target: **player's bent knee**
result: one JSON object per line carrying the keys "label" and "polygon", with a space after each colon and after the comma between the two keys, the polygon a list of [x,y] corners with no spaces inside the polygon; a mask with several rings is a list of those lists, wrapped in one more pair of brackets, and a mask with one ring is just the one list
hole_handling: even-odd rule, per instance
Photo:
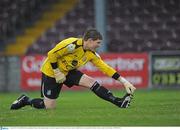
{"label": "player's bent knee", "polygon": [[97,82],[95,79],[85,74],[81,77],[79,84],[79,85],[84,87],[91,88],[94,83]]}
{"label": "player's bent knee", "polygon": [[56,108],[56,99],[51,99],[45,98],[44,100],[45,108],[48,109],[52,109]]}

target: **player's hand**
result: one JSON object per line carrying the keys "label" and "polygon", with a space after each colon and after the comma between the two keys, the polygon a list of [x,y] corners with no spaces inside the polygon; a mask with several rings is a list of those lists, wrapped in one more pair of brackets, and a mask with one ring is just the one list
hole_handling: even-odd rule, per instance
{"label": "player's hand", "polygon": [[123,84],[125,88],[127,93],[133,95],[133,94],[136,89],[131,83],[124,78],[123,77],[119,77],[119,81]]}
{"label": "player's hand", "polygon": [[133,95],[133,94],[136,89],[130,82],[126,82],[123,84],[125,88],[127,93]]}
{"label": "player's hand", "polygon": [[58,68],[57,69],[53,69],[55,78],[56,79],[56,83],[62,83],[66,80],[66,76],[61,72],[60,71]]}

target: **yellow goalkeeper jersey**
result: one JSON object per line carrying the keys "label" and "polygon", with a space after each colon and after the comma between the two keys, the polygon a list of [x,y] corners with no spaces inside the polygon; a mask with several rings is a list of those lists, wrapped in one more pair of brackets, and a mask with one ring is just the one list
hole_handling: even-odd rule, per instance
{"label": "yellow goalkeeper jersey", "polygon": [[53,49],[48,52],[48,55],[43,64],[41,68],[41,71],[48,76],[53,77],[54,77],[54,73],[52,68],[51,63],[55,63],[56,62],[58,63],[58,67],[62,73],[63,72],[66,76],[68,73],[68,71],[75,69],[77,69],[85,64],[90,61],[91,62],[102,72],[110,77],[112,77],[116,72],[115,70],[104,62],[96,52],[93,52],[89,50],[84,50],[83,47],[83,42],[82,38],[75,38],[71,37],[73,38],[68,38],[58,43]]}

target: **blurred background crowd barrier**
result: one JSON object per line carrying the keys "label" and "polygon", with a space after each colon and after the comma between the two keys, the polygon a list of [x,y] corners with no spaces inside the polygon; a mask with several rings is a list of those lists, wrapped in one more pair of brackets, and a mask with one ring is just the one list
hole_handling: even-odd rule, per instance
{"label": "blurred background crowd barrier", "polygon": [[[30,57],[32,61],[34,69],[38,69],[47,53],[50,49],[54,47],[57,43],[65,38],[72,37],[81,37],[87,28],[97,28],[102,33],[104,38],[103,42],[103,46],[99,51],[104,59],[111,65],[122,66],[127,63],[135,67],[140,66],[140,62],[144,63],[143,72],[139,71],[129,70],[124,71],[116,68],[132,82],[140,88],[143,86],[148,88],[155,87],[173,86],[178,87],[180,84],[180,59],[179,55],[180,51],[180,0],[12,0],[1,0],[0,3],[0,65],[1,74],[0,79],[0,91],[37,90],[40,83],[39,78],[35,80],[33,78],[34,75],[40,77],[39,70],[37,70],[37,74],[25,74],[23,70],[24,60]],[[101,78],[106,84],[108,86],[116,86],[116,84],[109,79]],[[114,63],[114,58],[121,59]],[[32,77],[27,81],[26,76]],[[35,87],[29,86],[27,89],[27,83]],[[83,70],[89,73],[90,70]],[[27,62],[27,66],[32,64]],[[97,71],[95,75],[100,74]],[[138,57],[138,55],[142,55],[142,57]],[[112,84],[108,85],[110,81]],[[129,72],[131,76],[128,75]]]}

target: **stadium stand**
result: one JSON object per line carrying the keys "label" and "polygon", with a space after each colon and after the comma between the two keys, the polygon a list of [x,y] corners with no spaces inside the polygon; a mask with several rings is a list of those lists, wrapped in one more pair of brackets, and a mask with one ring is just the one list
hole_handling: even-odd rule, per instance
{"label": "stadium stand", "polygon": [[1,10],[0,19],[0,38],[1,50],[3,50],[6,44],[11,43],[17,35],[23,33],[24,28],[33,24],[33,22],[37,20],[41,15],[41,14],[43,11],[48,9],[49,5],[50,5],[58,0],[51,1],[51,0],[10,0],[1,0],[0,3],[0,12]]}
{"label": "stadium stand", "polygon": [[[180,26],[179,16],[180,8],[180,4],[178,0],[130,0],[126,1],[120,0],[112,0],[108,8],[108,26],[112,31],[108,31],[109,41],[109,51],[116,52],[141,52],[148,51],[146,52],[157,50],[179,50],[180,48],[179,42],[180,36],[177,30]],[[118,22],[121,23],[119,28],[114,26],[113,22],[111,22],[113,18],[119,19]],[[119,13],[113,13],[113,8],[115,8],[117,7],[122,11]],[[124,32],[118,37],[114,35],[120,31]],[[125,32],[122,26],[122,22],[126,28]],[[126,32],[127,28],[131,33]],[[133,35],[134,33],[134,37],[128,37]],[[121,49],[117,49],[117,45]],[[121,42],[121,45],[117,44]],[[112,44],[115,47],[111,47]]]}
{"label": "stadium stand", "polygon": [[[159,50],[179,50],[180,48],[180,1],[178,0],[107,0],[107,26],[108,46],[109,52],[141,52]],[[44,54],[49,50],[59,41],[63,39],[71,36],[80,37],[86,29],[95,26],[94,19],[94,1],[86,0],[79,0],[79,3],[75,5],[73,9],[72,9],[54,23],[53,27],[49,28],[42,34],[37,39],[28,49],[26,53],[27,54],[37,53]]]}
{"label": "stadium stand", "polygon": [[[84,1],[79,1],[79,3],[69,12],[62,18],[56,21],[56,22],[53,27],[47,30],[42,36],[38,38],[36,42],[28,49],[27,54],[30,54],[35,52],[38,53],[43,54],[47,52],[50,49],[59,41],[65,38],[75,36],[80,37],[86,29],[90,27],[94,27],[94,21],[93,6],[87,6],[89,5],[93,5],[93,1],[92,1],[82,0]],[[86,10],[88,11],[83,11]],[[40,51],[37,51],[38,50]]]}
{"label": "stadium stand", "polygon": [[39,19],[40,20],[35,21],[35,23],[31,26],[27,28],[24,30],[22,35],[17,36],[15,42],[12,44],[7,46],[6,49],[6,55],[12,55],[16,54],[17,55],[21,55],[25,54],[26,51],[29,46],[34,43],[35,40],[44,32],[48,29],[52,27],[57,20],[61,17],[74,6],[75,3],[76,5],[77,0],[56,0],[58,1],[52,4],[53,5],[49,4],[48,8],[50,8],[46,11],[44,11]]}

